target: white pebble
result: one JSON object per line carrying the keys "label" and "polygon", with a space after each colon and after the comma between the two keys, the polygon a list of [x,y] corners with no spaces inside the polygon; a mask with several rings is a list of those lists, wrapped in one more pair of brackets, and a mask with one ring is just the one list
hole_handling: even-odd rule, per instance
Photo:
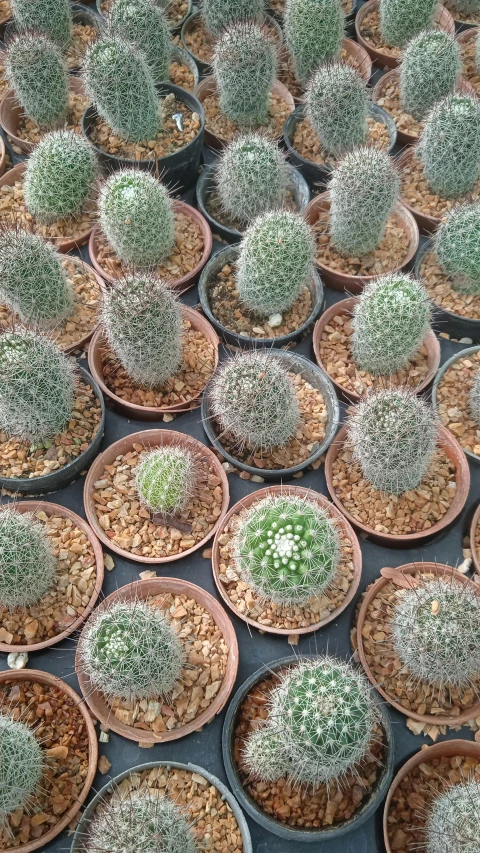
{"label": "white pebble", "polygon": [[472,559],[471,558],[467,558],[463,560],[463,561],[457,568],[458,571],[464,574],[468,572],[470,568],[472,563]]}
{"label": "white pebble", "polygon": [[459,340],[459,343],[472,345],[471,344],[473,343],[472,339],[468,338],[469,337],[464,337]]}
{"label": "white pebble", "polygon": [[13,652],[8,655],[7,660],[8,667],[15,670],[26,668],[29,658],[28,653],[19,653]]}
{"label": "white pebble", "polygon": [[279,313],[273,313],[269,318],[267,322],[270,327],[273,328],[279,327],[282,323],[283,318],[281,314]]}

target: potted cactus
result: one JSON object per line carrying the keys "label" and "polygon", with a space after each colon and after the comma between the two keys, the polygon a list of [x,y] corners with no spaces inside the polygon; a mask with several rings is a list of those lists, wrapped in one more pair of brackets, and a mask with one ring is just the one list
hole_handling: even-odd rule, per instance
{"label": "potted cactus", "polygon": [[432,402],[443,425],[452,432],[464,450],[468,458],[475,462],[480,462],[480,348],[478,345],[460,351],[446,361],[436,375],[432,395]]}
{"label": "potted cactus", "polygon": [[457,32],[462,34],[480,25],[480,3],[476,0],[446,0],[445,6],[454,18]]}
{"label": "potted cactus", "polygon": [[11,9],[14,20],[7,25],[5,35],[7,40],[18,32],[33,32],[44,35],[60,48],[70,71],[77,71],[81,63],[86,50],[99,36],[100,22],[98,15],[92,10],[79,3],[72,3],[68,0],[11,0]]}
{"label": "potted cactus", "polygon": [[458,42],[460,49],[462,65],[462,75],[468,86],[478,95],[480,91],[480,46],[479,30],[478,26],[465,29],[458,37]]}
{"label": "potted cactus", "polygon": [[[193,6],[192,0],[155,0],[155,5],[166,11],[168,25],[172,33],[172,37],[178,34],[185,20],[191,15]],[[95,2],[98,14],[107,20],[112,6],[114,0],[90,0],[90,2]]]}

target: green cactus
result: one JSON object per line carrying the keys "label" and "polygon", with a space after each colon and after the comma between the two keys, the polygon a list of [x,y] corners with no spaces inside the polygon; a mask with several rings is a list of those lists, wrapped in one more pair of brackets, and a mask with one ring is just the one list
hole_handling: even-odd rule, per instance
{"label": "green cactus", "polygon": [[30,728],[24,723],[15,721],[7,715],[0,713],[0,828],[7,823],[10,814],[20,808],[26,809],[42,778],[44,762],[41,747]]}
{"label": "green cactus", "polygon": [[476,424],[480,427],[480,369],[475,374],[469,393],[469,406],[470,412]]}
{"label": "green cactus", "polygon": [[0,514],[0,603],[7,608],[24,607],[36,604],[53,585],[56,571],[56,562],[50,542],[41,523],[31,514],[17,512],[6,507]]}
{"label": "green cactus", "polygon": [[380,244],[385,234],[386,225],[399,196],[400,178],[393,160],[385,153],[373,147],[364,146],[347,153],[333,173],[329,187],[330,201],[330,232],[333,245],[345,257],[358,257],[374,251]]}
{"label": "green cactus", "polygon": [[251,732],[245,741],[242,758],[245,766],[251,776],[263,780],[274,782],[293,771],[294,764],[289,762],[288,756],[282,746],[282,738],[275,732],[266,727]]}
{"label": "green cactus", "polygon": [[320,65],[339,57],[344,36],[344,15],[341,0],[287,0],[284,21],[284,27],[285,39],[294,64],[298,80],[305,84],[313,73]]}
{"label": "green cactus", "polygon": [[263,450],[287,444],[294,437],[299,421],[300,413],[294,385],[286,367],[276,357],[265,351],[254,351],[241,353],[225,361],[213,376],[209,392],[212,412],[222,430],[231,433],[240,448],[245,447]]}
{"label": "green cactus", "polygon": [[163,9],[149,0],[115,0],[108,15],[108,24],[113,34],[132,44],[143,54],[155,82],[168,81],[171,52],[171,34],[165,13]]}
{"label": "green cactus", "polygon": [[352,352],[355,362],[361,369],[374,375],[387,376],[406,366],[422,344],[426,334],[430,328],[430,304],[427,292],[421,283],[404,274],[392,274],[374,279],[367,283],[353,310],[353,321]]}
{"label": "green cactus", "polygon": [[249,308],[265,316],[288,309],[295,301],[304,287],[311,281],[314,269],[315,246],[310,227],[301,215],[285,211],[272,211],[256,219],[249,227],[241,244],[237,267],[236,285],[240,300]]}
{"label": "green cactus", "polygon": [[403,46],[411,39],[423,30],[432,28],[439,0],[380,0],[380,26],[383,39],[386,44]]}
{"label": "green cactus", "polygon": [[260,23],[263,21],[265,14],[265,0],[237,0],[233,3],[229,0],[202,0],[201,5],[201,11],[202,17],[208,30],[216,37],[220,36],[222,32],[233,24],[248,20]]}
{"label": "green cactus", "polygon": [[440,264],[451,279],[452,288],[462,293],[475,295],[480,293],[480,203],[458,205],[451,210],[439,227],[434,238],[434,245],[435,253]]}
{"label": "green cactus", "polygon": [[64,124],[67,116],[69,103],[68,82],[68,71],[60,50],[56,45],[43,35],[27,33],[14,38],[9,42],[5,59],[5,73],[18,101],[23,108],[26,115],[42,128],[53,129]]}
{"label": "green cactus", "polygon": [[30,213],[40,222],[48,223],[75,216],[81,212],[92,198],[97,178],[97,163],[93,149],[80,137],[74,131],[61,131],[48,132],[38,144],[27,162],[23,186],[25,202]]}
{"label": "green cactus", "polygon": [[467,781],[450,785],[432,802],[425,826],[425,853],[445,853],[448,849],[454,853],[480,853],[480,840],[478,830],[480,819],[480,784],[476,778],[472,775]]}
{"label": "green cactus", "polygon": [[480,0],[452,0],[451,4],[457,12],[465,15],[474,17],[480,14]]}
{"label": "green cactus", "polygon": [[339,157],[348,151],[362,144],[366,139],[368,131],[367,122],[370,100],[365,82],[353,68],[341,63],[331,63],[319,68],[312,77],[308,85],[306,94],[307,116],[324,149],[334,157]]}
{"label": "green cactus", "polygon": [[276,73],[276,50],[271,40],[266,37],[262,28],[250,22],[242,22],[234,25],[224,32],[215,45],[213,61],[213,69],[219,95],[220,108],[227,117],[242,127],[266,125],[268,120],[269,97]]}
{"label": "green cactus", "polygon": [[477,98],[460,95],[450,95],[435,105],[427,119],[417,149],[417,154],[423,165],[424,176],[431,191],[446,199],[460,198],[472,190],[480,176],[480,102]]}
{"label": "green cactus", "polygon": [[452,35],[436,30],[427,30],[414,37],[407,45],[403,53],[400,68],[400,90],[402,104],[406,112],[421,121],[437,102],[454,91],[461,69],[460,47]]}
{"label": "green cactus", "polygon": [[186,447],[178,446],[165,446],[156,448],[145,455],[137,469],[136,480],[136,488],[141,501],[149,510],[155,513],[179,513],[185,509],[192,497],[198,484],[198,478],[194,456]]}
{"label": "green cactus", "polygon": [[17,28],[24,31],[28,30],[45,35],[63,49],[69,48],[72,38],[72,24],[73,26],[71,3],[67,0],[11,0],[11,8],[14,20]]}

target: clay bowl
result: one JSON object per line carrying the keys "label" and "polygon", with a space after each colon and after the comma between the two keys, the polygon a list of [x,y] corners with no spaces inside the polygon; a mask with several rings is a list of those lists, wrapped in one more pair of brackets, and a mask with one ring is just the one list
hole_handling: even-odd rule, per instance
{"label": "clay bowl", "polygon": [[[208,224],[202,215],[196,209],[182,201],[173,198],[172,203],[174,212],[181,213],[193,220],[200,228],[204,243],[204,247],[202,256],[199,262],[192,270],[181,277],[170,282],[171,287],[180,295],[196,284],[200,276],[201,271],[208,259],[210,255],[212,247],[212,235]],[[105,270],[101,265],[98,259],[98,239],[100,232],[100,227],[96,225],[89,236],[89,252],[92,264],[98,273],[110,284],[114,284],[117,279]]]}
{"label": "clay bowl", "polygon": [[477,528],[480,522],[480,502],[476,509],[470,525],[470,547],[472,554],[472,559],[475,570],[480,575],[480,555],[478,552],[475,540],[475,536]]}
{"label": "clay bowl", "polygon": [[[7,135],[11,143],[17,147],[23,152],[28,154],[32,152],[38,143],[33,143],[28,141],[17,135],[20,121],[24,116],[24,111],[17,100],[13,90],[8,90],[5,94],[0,104],[0,125]],[[69,90],[76,94],[80,94],[84,91],[81,78],[71,75],[68,82]]]}
{"label": "clay bowl", "polygon": [[[229,489],[227,477],[219,460],[205,445],[188,435],[165,429],[150,429],[130,434],[112,444],[101,454],[97,456],[89,471],[85,481],[84,494],[84,508],[89,523],[100,540],[111,550],[128,560],[145,564],[162,564],[187,557],[197,550],[203,547],[221,525],[229,505]],[[101,476],[105,465],[112,464],[116,457],[131,451],[135,442],[149,448],[173,445],[186,447],[194,452],[201,452],[209,463],[211,468],[220,479],[223,493],[223,499],[220,514],[215,524],[205,537],[191,548],[177,555],[171,555],[167,557],[148,557],[136,555],[121,548],[108,538],[99,524],[95,509],[95,503],[93,499],[94,484]]]}
{"label": "clay bowl", "polygon": [[[306,488],[286,485],[278,485],[259,490],[247,495],[232,507],[224,519],[222,525],[217,531],[213,544],[212,563],[213,574],[217,590],[224,602],[236,616],[249,625],[264,633],[281,636],[287,636],[293,634],[302,635],[315,632],[329,623],[337,619],[350,603],[356,594],[361,577],[362,567],[362,555],[358,539],[353,529],[346,519],[328,499],[323,495]],[[230,599],[220,578],[220,546],[219,539],[231,518],[242,510],[251,506],[269,495],[291,495],[310,499],[324,508],[338,525],[344,537],[350,540],[353,551],[353,561],[354,575],[347,594],[341,605],[327,617],[309,626],[294,629],[290,628],[278,628],[267,626],[240,612]]]}
{"label": "clay bowl", "polygon": [[434,537],[451,525],[463,509],[468,496],[470,485],[470,473],[466,457],[461,447],[450,432],[445,427],[440,426],[438,432],[438,445],[455,466],[456,478],[456,489],[454,498],[443,518],[426,531],[419,531],[409,534],[393,534],[379,533],[356,519],[349,513],[337,495],[333,485],[333,465],[343,446],[347,436],[347,427],[343,426],[338,433],[327,453],[325,464],[325,472],[327,487],[332,500],[354,527],[364,533],[366,538],[386,547],[401,548],[413,547]]}
{"label": "clay bowl", "polygon": [[[171,412],[185,412],[200,406],[199,399],[204,391],[197,392],[190,402],[162,407],[142,406],[122,399],[109,389],[104,380],[102,358],[102,350],[105,344],[105,340],[101,328],[95,334],[89,348],[88,355],[88,362],[90,371],[100,387],[103,393],[113,408],[128,418],[144,421],[155,421],[162,420],[163,414]],[[197,311],[187,306],[182,306],[182,313],[185,319],[189,320],[193,329],[201,332],[213,345],[215,349],[215,357],[214,370],[218,363],[218,354],[219,338],[210,323]]]}
{"label": "clay bowl", "polygon": [[97,613],[114,602],[139,599],[144,600],[150,596],[166,593],[185,594],[196,601],[210,613],[222,633],[229,651],[226,670],[221,687],[210,706],[202,711],[195,719],[175,729],[160,733],[136,728],[123,723],[115,717],[101,692],[93,688],[88,677],[81,669],[79,651],[82,643],[83,631],[79,638],[76,656],[76,671],[81,691],[94,717],[116,733],[130,740],[151,745],[177,740],[197,731],[210,722],[224,707],[231,693],[236,679],[239,657],[237,638],[231,621],[216,599],[202,588],[182,579],[165,577],[140,581],[126,585],[109,595],[97,608]]}
{"label": "clay bowl", "polygon": [[[365,283],[379,276],[373,275],[357,276],[343,273],[326,266],[317,260],[316,265],[323,281],[332,289],[350,294],[361,294]],[[404,204],[398,203],[393,213],[398,223],[408,230],[410,237],[408,250],[402,262],[390,272],[395,272],[406,267],[414,259],[419,243],[419,231],[413,215]],[[330,202],[328,193],[324,192],[311,200],[304,211],[304,216],[307,222],[312,226],[316,223],[321,213],[328,212],[330,208]]]}
{"label": "clay bowl", "polygon": [[97,769],[98,753],[97,735],[89,712],[79,695],[65,682],[47,672],[31,669],[9,670],[0,672],[0,685],[11,682],[15,683],[27,681],[52,686],[62,690],[73,702],[83,717],[88,735],[89,747],[89,755],[88,772],[81,793],[78,798],[53,828],[46,832],[39,838],[25,844],[7,849],[16,853],[29,853],[40,848],[45,851],[47,845],[68,826],[78,813],[92,786]]}
{"label": "clay bowl", "polygon": [[[363,599],[358,616],[356,632],[357,636],[357,645],[360,661],[370,682],[387,702],[400,713],[410,718],[428,725],[455,725],[464,723],[480,715],[480,699],[472,706],[457,716],[448,717],[437,715],[422,715],[404,708],[400,703],[396,701],[384,690],[371,670],[366,657],[365,652],[362,633],[368,608],[372,602],[381,591],[391,580],[387,577],[381,577],[368,588]],[[395,569],[395,571],[407,577],[423,570],[433,573],[437,576],[455,580],[469,587],[480,596],[480,587],[462,574],[450,566],[433,562],[407,563]]]}
{"label": "clay bowl", "polygon": [[16,645],[0,642],[0,652],[10,653],[35,652],[58,643],[75,632],[86,619],[93,609],[101,591],[104,575],[104,563],[102,547],[89,525],[79,516],[67,508],[57,504],[46,501],[24,501],[15,504],[15,511],[21,513],[34,513],[41,510],[47,514],[69,519],[86,535],[92,546],[95,558],[96,572],[96,581],[94,590],[89,603],[83,614],[76,619],[70,626],[60,633],[53,637],[44,641],[32,644]]}
{"label": "clay bowl", "polygon": [[[331,320],[339,314],[348,316],[352,315],[354,306],[357,301],[354,296],[336,303],[326,310],[316,322],[313,333],[313,344],[316,360],[320,368],[328,375],[335,387],[337,394],[342,396],[351,402],[356,403],[361,399],[361,394],[346,389],[329,374],[321,356],[320,344],[325,327],[330,324]],[[428,366],[428,372],[424,380],[414,390],[419,394],[425,390],[433,380],[440,363],[441,352],[439,341],[431,329],[425,337],[424,344],[427,348]],[[384,379],[389,377],[381,377]]]}
{"label": "clay bowl", "polygon": [[[441,222],[441,218],[428,215],[417,210],[402,200],[402,203],[416,220],[419,230],[422,235],[431,236],[437,229]],[[413,157],[414,153],[413,148],[406,148],[396,159],[396,163],[400,173],[403,168],[409,164]]]}

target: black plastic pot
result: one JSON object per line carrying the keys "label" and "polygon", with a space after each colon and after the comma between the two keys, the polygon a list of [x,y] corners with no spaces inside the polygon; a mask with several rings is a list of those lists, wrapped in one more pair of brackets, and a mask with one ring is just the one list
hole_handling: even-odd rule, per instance
{"label": "black plastic pot", "polygon": [[54,492],[68,485],[79,477],[80,472],[85,470],[97,455],[103,438],[105,426],[105,405],[101,390],[89,372],[83,368],[78,366],[77,371],[79,378],[91,386],[101,406],[102,416],[97,434],[87,449],[81,455],[65,466],[46,475],[33,478],[10,478],[0,477],[0,487],[19,494],[38,495]]}
{"label": "black plastic pot", "polygon": [[211,444],[230,464],[239,469],[254,475],[259,475],[266,481],[276,481],[291,478],[296,474],[308,467],[324,453],[332,442],[338,427],[340,415],[340,408],[333,384],[323,371],[315,364],[306,358],[294,352],[287,352],[283,350],[271,349],[270,355],[279,359],[291,371],[302,375],[307,382],[320,391],[324,399],[328,415],[325,427],[325,438],[308,459],[301,463],[286,469],[268,470],[251,466],[244,463],[237,459],[225,450],[215,430],[215,422],[212,412],[210,396],[212,380],[207,384],[202,400],[201,409],[202,424],[208,439]]}
{"label": "black plastic pot", "polygon": [[[458,360],[472,355],[480,350],[480,346],[473,346],[460,351],[454,355],[443,364],[437,372],[432,388],[432,404],[434,409],[438,411],[437,393],[437,389],[447,370]],[[480,465],[480,457],[462,446],[462,448],[468,459]]]}
{"label": "black plastic pot", "polygon": [[179,46],[171,44],[171,61],[176,61],[180,64],[186,65],[192,74],[194,79],[194,88],[198,85],[200,78],[198,67],[192,55]]}
{"label": "black plastic pot", "polygon": [[[479,27],[479,23],[473,23],[456,20],[454,20],[455,26],[455,34],[458,35],[462,32],[466,30]],[[453,18],[455,16],[451,13]]]}
{"label": "black plastic pot", "polygon": [[320,829],[298,828],[288,826],[265,813],[244,788],[233,758],[233,747],[239,711],[247,694],[251,692],[255,686],[268,678],[275,672],[298,663],[299,658],[295,655],[268,664],[255,672],[241,685],[231,700],[225,719],[222,735],[222,749],[224,765],[228,780],[234,794],[245,811],[263,828],[285,840],[301,843],[315,843],[320,845],[329,841],[338,839],[353,831],[363,824],[378,808],[388,791],[393,774],[394,755],[392,726],[384,704],[379,701],[372,688],[372,695],[377,706],[386,741],[386,762],[369,799],[355,813],[349,820]]}
{"label": "black plastic pot", "polygon": [[[188,9],[184,19],[177,24],[170,26],[173,35],[179,33],[184,22],[188,18],[192,11],[192,6],[193,0],[189,0],[188,5]],[[97,12],[103,19],[104,17],[101,8],[101,0],[93,0],[96,5]]]}
{"label": "black plastic pot", "polygon": [[[470,319],[453,313],[440,307],[436,303],[432,302],[433,320],[439,331],[446,331],[454,338],[460,340],[465,337],[470,338],[473,343],[480,343],[480,319]],[[432,251],[433,245],[433,241],[429,238],[419,249],[415,261],[415,277],[421,280],[420,270],[423,259],[428,252]]]}

